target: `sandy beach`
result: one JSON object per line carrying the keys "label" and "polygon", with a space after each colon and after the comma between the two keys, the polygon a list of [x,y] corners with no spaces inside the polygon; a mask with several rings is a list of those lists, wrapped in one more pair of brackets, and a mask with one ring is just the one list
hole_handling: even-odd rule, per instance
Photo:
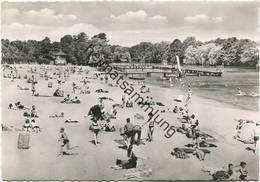
{"label": "sandy beach", "polygon": [[[126,151],[118,147],[119,145],[114,140],[122,139],[119,133],[119,128],[123,127],[128,116],[133,123],[142,125],[148,118],[145,112],[135,103],[133,108],[118,109],[117,118],[111,121],[116,127],[116,132],[102,132],[99,137],[101,143],[97,145],[92,144],[92,133],[89,129],[90,117],[84,117],[92,106],[98,103],[98,98],[103,96],[111,98],[115,101],[105,101],[105,107],[108,112],[114,103],[120,103],[123,92],[119,87],[111,87],[98,79],[89,79],[90,94],[71,93],[73,82],[81,86],[81,74],[72,74],[62,86],[66,94],[70,93],[72,99],[76,94],[82,102],[78,104],[63,104],[59,102],[64,98],[52,96],[57,86],[57,79],[45,80],[36,73],[38,82],[36,88],[41,96],[33,97],[30,90],[18,90],[16,85],[31,87],[23,77],[25,73],[29,75],[27,65],[23,65],[21,69],[17,66],[22,78],[13,80],[2,77],[2,123],[13,128],[21,129],[25,119],[22,110],[8,110],[8,104],[19,101],[29,107],[36,105],[39,117],[35,119],[42,129],[41,133],[30,133],[30,148],[26,150],[17,149],[18,134],[22,131],[2,131],[2,178],[6,180],[64,180],[109,180],[125,179],[124,175],[130,170],[115,170],[110,167],[115,165],[116,159],[127,159]],[[248,180],[259,180],[259,170],[258,166],[259,156],[259,149],[255,155],[252,151],[248,151],[244,148],[251,145],[246,145],[233,139],[236,132],[237,119],[259,120],[260,113],[236,108],[232,106],[211,100],[193,96],[189,111],[195,114],[199,121],[201,130],[213,136],[218,140],[216,148],[211,148],[204,161],[200,161],[194,156],[184,160],[174,158],[170,153],[174,147],[182,147],[192,141],[177,131],[170,139],[165,137],[162,128],[155,125],[154,140],[135,147],[139,154],[147,159],[138,159],[138,166],[147,169],[152,169],[152,176],[143,179],[164,180],[210,180],[210,176],[201,170],[204,166],[218,169],[230,163],[238,165],[241,161],[245,161],[249,172]],[[187,93],[182,93],[178,90],[149,85],[151,91],[148,95],[153,97],[155,101],[161,102],[166,106],[155,106],[160,110],[184,105],[173,100],[180,94],[186,97]],[[79,146],[72,151],[76,155],[65,156],[59,156],[59,131],[60,127],[64,127],[72,146]],[[175,127],[181,125],[177,118],[177,114],[166,112],[159,115]],[[48,116],[62,112],[66,114],[64,118],[52,118]],[[142,138],[147,138],[147,125],[142,128]],[[68,118],[79,121],[79,123],[63,123]],[[94,93],[99,88],[109,91],[108,93]],[[87,77],[92,77],[95,69],[86,67],[90,71]],[[144,119],[137,119],[133,116],[137,113],[143,115]],[[48,88],[48,82],[53,82],[53,88]],[[109,83],[116,84],[114,80],[109,79]],[[246,135],[250,136],[252,131],[248,130]],[[141,86],[135,85],[136,90]]]}

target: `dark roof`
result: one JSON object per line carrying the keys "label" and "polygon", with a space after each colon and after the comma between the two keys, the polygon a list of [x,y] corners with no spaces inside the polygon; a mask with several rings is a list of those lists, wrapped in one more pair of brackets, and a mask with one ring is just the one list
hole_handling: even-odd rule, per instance
{"label": "dark roof", "polygon": [[67,54],[60,50],[59,52],[53,54],[56,56],[66,56]]}

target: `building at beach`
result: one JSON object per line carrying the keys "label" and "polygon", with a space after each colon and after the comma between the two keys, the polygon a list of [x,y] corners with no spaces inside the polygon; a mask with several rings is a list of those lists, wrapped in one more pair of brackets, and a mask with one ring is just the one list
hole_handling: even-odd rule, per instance
{"label": "building at beach", "polygon": [[55,58],[54,64],[57,65],[66,65],[67,63],[66,58],[67,54],[62,51],[58,51],[60,52],[54,54]]}

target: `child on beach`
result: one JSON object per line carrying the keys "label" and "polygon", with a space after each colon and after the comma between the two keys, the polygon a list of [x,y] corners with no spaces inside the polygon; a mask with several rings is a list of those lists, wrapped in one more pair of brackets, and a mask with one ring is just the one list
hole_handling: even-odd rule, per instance
{"label": "child on beach", "polygon": [[33,105],[31,109],[31,117],[39,117],[37,113],[37,110],[35,106]]}
{"label": "child on beach", "polygon": [[34,119],[32,119],[31,122],[31,126],[33,131],[37,133],[41,131],[41,129],[37,123],[36,123]]}
{"label": "child on beach", "polygon": [[239,179],[242,180],[246,180],[246,178],[248,174],[248,170],[246,168],[246,164],[247,166],[246,162],[242,161],[239,166],[239,167],[236,171],[239,175]]}
{"label": "child on beach", "polygon": [[149,119],[148,120],[149,125],[148,126],[148,131],[147,135],[148,135],[147,141],[152,142],[153,138],[154,126],[154,121],[152,120],[153,116],[154,115],[150,112],[148,115]]}
{"label": "child on beach", "polygon": [[90,124],[90,129],[93,133],[94,143],[96,146],[99,142],[98,139],[98,135],[101,130],[99,125],[97,121],[97,120],[94,119],[91,125]]}
{"label": "child on beach", "polygon": [[27,119],[26,118],[25,123],[23,126],[23,129],[27,131],[28,132],[30,132],[31,126],[30,121],[31,120]]}
{"label": "child on beach", "polygon": [[69,154],[64,150],[65,146],[67,150],[70,150],[70,142],[68,138],[66,132],[65,134],[65,130],[66,129],[62,128],[60,130],[60,139],[57,141],[61,142],[60,145],[60,155],[64,155]]}

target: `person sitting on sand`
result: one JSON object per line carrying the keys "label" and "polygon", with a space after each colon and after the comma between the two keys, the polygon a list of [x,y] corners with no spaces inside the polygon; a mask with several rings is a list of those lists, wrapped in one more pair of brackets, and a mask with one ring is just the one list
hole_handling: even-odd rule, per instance
{"label": "person sitting on sand", "polygon": [[31,126],[30,121],[31,120],[27,119],[26,118],[25,123],[23,126],[23,129],[27,131],[28,132],[30,132]]}
{"label": "person sitting on sand", "polygon": [[79,98],[78,98],[76,95],[74,99],[71,99],[72,104],[73,103],[75,103],[79,104],[81,102]]}
{"label": "person sitting on sand", "polygon": [[127,169],[136,168],[137,166],[137,161],[138,159],[136,155],[132,152],[132,153],[129,159],[127,160],[123,160],[117,159],[116,162],[116,166],[112,166],[111,168],[116,169]]}
{"label": "person sitting on sand", "polygon": [[17,85],[17,88],[20,90],[29,90],[29,88],[20,86],[21,85]]}
{"label": "person sitting on sand", "polygon": [[105,125],[104,126],[104,130],[108,132],[114,132],[116,130],[114,125],[112,125],[110,119],[107,119]]}
{"label": "person sitting on sand", "polygon": [[179,111],[178,106],[175,106],[173,110],[173,114],[174,113],[178,114]]}
{"label": "person sitting on sand", "polygon": [[70,96],[70,94],[66,94],[68,95],[63,99],[63,101],[61,102],[68,103],[71,101]]}
{"label": "person sitting on sand", "polygon": [[31,117],[39,117],[37,113],[37,110],[34,104],[31,109]]}
{"label": "person sitting on sand", "polygon": [[31,127],[33,131],[37,133],[41,131],[41,129],[37,123],[36,123],[34,119],[32,119],[31,122]]}
{"label": "person sitting on sand", "polygon": [[14,103],[10,103],[8,106],[8,109],[16,110],[17,108]]}
{"label": "person sitting on sand", "polygon": [[239,179],[242,180],[246,180],[246,178],[248,174],[248,170],[246,168],[246,164],[247,166],[246,162],[242,161],[239,166],[239,167],[236,171],[239,175]]}
{"label": "person sitting on sand", "polygon": [[21,101],[19,101],[15,103],[16,108],[24,110],[22,109],[30,109],[26,107],[19,102]]}
{"label": "person sitting on sand", "polygon": [[66,133],[65,134],[65,130],[66,129],[62,128],[60,130],[60,139],[57,141],[61,142],[60,145],[60,155],[64,155],[69,154],[64,150],[65,146],[67,150],[70,150],[70,142]]}
{"label": "person sitting on sand", "polygon": [[57,82],[60,89],[61,86],[61,76],[59,75],[57,79]]}
{"label": "person sitting on sand", "polygon": [[126,102],[126,107],[133,107],[133,103],[130,99],[129,97]]}
{"label": "person sitting on sand", "polygon": [[150,105],[155,105],[155,103],[152,96],[151,98],[150,96]]}
{"label": "person sitting on sand", "polygon": [[117,114],[116,105],[113,105],[111,111],[106,113],[106,116],[110,119],[115,119]]}

